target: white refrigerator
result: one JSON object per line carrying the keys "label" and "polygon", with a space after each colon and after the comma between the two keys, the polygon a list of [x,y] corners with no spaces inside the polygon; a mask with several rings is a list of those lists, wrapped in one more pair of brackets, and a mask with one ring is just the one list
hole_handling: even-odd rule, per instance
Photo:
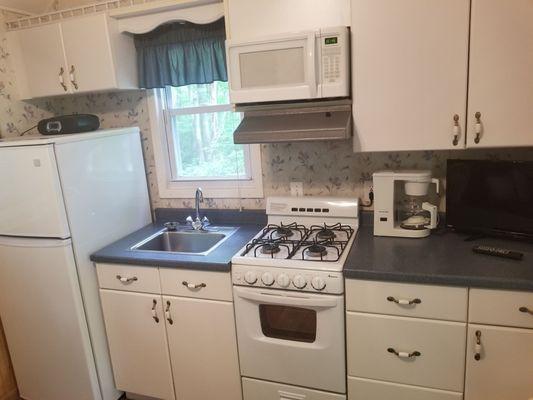
{"label": "white refrigerator", "polygon": [[149,200],[140,137],[138,128],[126,128],[63,136],[15,139],[0,141],[0,313],[21,397],[28,400],[115,400],[122,394],[115,389],[99,298],[96,271],[89,257],[91,253],[151,222]]}

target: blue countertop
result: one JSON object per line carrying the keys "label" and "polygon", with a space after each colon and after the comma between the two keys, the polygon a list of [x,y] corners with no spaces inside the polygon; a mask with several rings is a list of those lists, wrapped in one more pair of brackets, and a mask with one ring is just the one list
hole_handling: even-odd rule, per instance
{"label": "blue countertop", "polygon": [[[464,241],[469,236],[444,229],[436,231],[427,238],[417,239],[386,237],[377,237],[373,235],[373,225],[362,225],[346,261],[344,272],[345,278],[447,285],[486,288],[533,291],[533,244],[494,238],[485,238],[472,241]],[[519,261],[473,253],[472,249],[473,245],[485,245],[513,250],[524,253],[523,259]]]}
{"label": "blue countertop", "polygon": [[159,209],[155,211],[157,221],[115,242],[91,255],[91,260],[98,263],[114,263],[136,265],[144,265],[158,267],[196,269],[212,271],[227,272],[231,270],[231,258],[264,227],[266,219],[262,211],[209,211],[201,214],[208,216],[215,226],[225,226],[238,227],[238,230],[219,246],[206,255],[193,255],[148,251],[130,250],[135,244],[163,229],[164,222],[173,221],[184,221],[187,215],[191,215],[193,210],[181,210]]}

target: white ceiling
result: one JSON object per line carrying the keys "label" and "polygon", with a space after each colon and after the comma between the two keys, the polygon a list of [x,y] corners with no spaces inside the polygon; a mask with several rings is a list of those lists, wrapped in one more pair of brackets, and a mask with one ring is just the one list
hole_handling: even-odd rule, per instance
{"label": "white ceiling", "polygon": [[17,10],[29,13],[36,14],[43,13],[50,10],[53,0],[0,0],[0,7],[5,7],[10,9]]}

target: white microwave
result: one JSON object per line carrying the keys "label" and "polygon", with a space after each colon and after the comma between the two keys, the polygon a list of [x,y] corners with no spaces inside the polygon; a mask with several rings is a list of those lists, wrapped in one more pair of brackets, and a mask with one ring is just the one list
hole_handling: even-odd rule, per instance
{"label": "white microwave", "polygon": [[344,26],[317,30],[279,35],[246,41],[226,40],[229,85],[231,102],[235,104],[280,101],[315,99],[341,97],[348,97],[350,93],[349,28]]}

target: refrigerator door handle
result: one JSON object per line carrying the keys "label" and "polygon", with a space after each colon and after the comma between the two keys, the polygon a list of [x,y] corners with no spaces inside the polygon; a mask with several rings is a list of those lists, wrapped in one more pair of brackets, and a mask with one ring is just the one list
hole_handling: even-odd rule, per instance
{"label": "refrigerator door handle", "polygon": [[4,236],[0,236],[0,246],[17,247],[21,247],[36,248],[63,247],[70,246],[72,243],[71,239],[44,238],[26,237]]}

